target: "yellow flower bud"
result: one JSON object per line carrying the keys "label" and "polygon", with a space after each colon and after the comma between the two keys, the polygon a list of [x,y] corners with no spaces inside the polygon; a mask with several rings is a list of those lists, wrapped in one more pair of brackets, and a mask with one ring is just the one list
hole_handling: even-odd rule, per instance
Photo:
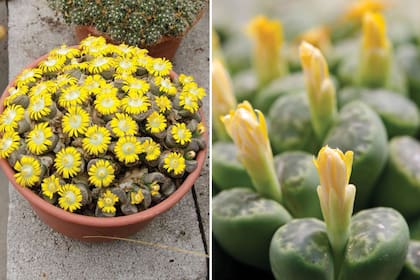
{"label": "yellow flower bud", "polygon": [[297,37],[297,42],[300,43],[304,41],[316,47],[321,50],[321,51],[326,52],[331,48],[330,29],[326,26],[317,26],[306,31]]}
{"label": "yellow flower bud", "polygon": [[364,49],[384,49],[389,47],[389,41],[386,32],[386,26],[384,17],[378,13],[369,13],[364,14],[363,21],[363,33],[362,44]]}
{"label": "yellow flower bud", "polygon": [[360,0],[356,2],[355,2],[348,6],[347,10],[346,11],[343,16],[344,20],[358,21],[362,19],[365,13],[370,12],[380,12],[386,8],[388,6],[386,2],[382,0]]}

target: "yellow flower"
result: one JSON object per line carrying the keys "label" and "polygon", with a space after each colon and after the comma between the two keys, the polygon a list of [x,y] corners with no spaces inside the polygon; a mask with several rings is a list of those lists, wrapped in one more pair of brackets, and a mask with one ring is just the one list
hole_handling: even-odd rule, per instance
{"label": "yellow flower", "polygon": [[114,151],[116,156],[119,161],[126,163],[126,164],[136,162],[139,158],[138,154],[139,155],[142,151],[143,150],[142,146],[139,141],[137,141],[136,137],[132,136],[126,136],[119,138],[115,146]]}
{"label": "yellow flower", "polygon": [[80,50],[76,48],[70,48],[63,44],[59,47],[52,50],[49,54],[51,56],[58,56],[63,57],[69,59],[80,56]]}
{"label": "yellow flower", "polygon": [[54,194],[57,193],[61,186],[60,183],[60,179],[54,175],[50,175],[52,176],[45,178],[42,182],[41,186],[42,194],[50,199],[52,199]]}
{"label": "yellow flower", "polygon": [[51,112],[52,99],[50,94],[46,93],[48,94],[43,94],[38,96],[34,96],[30,98],[30,100],[28,110],[30,119],[35,120],[39,120],[44,117],[47,117]]}
{"label": "yellow flower", "polygon": [[54,72],[56,72],[62,69],[66,61],[66,58],[62,56],[50,56],[45,60],[44,60],[39,64],[39,68],[41,69],[43,73]]}
{"label": "yellow flower", "polygon": [[65,108],[69,108],[69,107],[83,104],[88,98],[89,96],[89,92],[83,87],[76,85],[72,85],[62,90],[62,92],[58,100],[58,104],[63,107]]}
{"label": "yellow flower", "polygon": [[113,58],[107,57],[99,56],[87,62],[89,63],[88,64],[87,68],[88,70],[91,74],[98,74],[111,69],[114,65],[114,61]]}
{"label": "yellow flower", "polygon": [[160,189],[160,185],[156,182],[152,182],[149,187],[151,196],[155,196],[159,194]]}
{"label": "yellow flower", "polygon": [[14,168],[17,171],[14,176],[17,183],[23,187],[30,187],[34,185],[39,182],[41,174],[41,165],[39,161],[33,157],[24,155],[22,158],[15,163]]}
{"label": "yellow flower", "polygon": [[122,100],[122,107],[125,112],[129,114],[139,114],[143,113],[147,111],[151,105],[149,98],[145,95],[141,95],[137,93],[129,93],[128,96],[124,97]]}
{"label": "yellow flower", "polygon": [[62,124],[63,132],[67,134],[70,137],[79,137],[79,134],[83,135],[86,131],[90,123],[90,118],[89,113],[79,106],[74,106],[69,108],[67,113],[63,116],[62,120]]}
{"label": "yellow flower", "polygon": [[[153,58],[148,55],[147,56],[147,52],[142,53],[142,52],[137,51],[135,58],[137,63],[140,67],[147,68],[147,67],[153,59]],[[139,49],[137,50],[146,51],[143,49]]]}
{"label": "yellow flower", "polygon": [[164,78],[162,77],[157,77],[156,76],[155,81],[156,86],[158,86],[160,91],[163,92],[167,93],[170,95],[174,95],[177,93],[177,89],[176,88],[169,77]]}
{"label": "yellow flower", "polygon": [[83,39],[80,43],[80,45],[83,50],[87,50],[91,47],[93,46],[104,45],[106,44],[106,41],[104,37],[102,37],[88,36],[87,38]]}
{"label": "yellow flower", "polygon": [[97,44],[95,45],[91,45],[88,49],[84,49],[82,50],[82,54],[84,54],[95,57],[106,56],[112,53],[114,48],[112,45],[104,44]]}
{"label": "yellow flower", "polygon": [[163,95],[159,96],[158,96],[154,99],[159,109],[159,112],[163,113],[172,109],[172,105],[171,101],[167,96]]}
{"label": "yellow flower", "polygon": [[105,115],[116,113],[119,109],[120,103],[120,101],[116,95],[112,95],[106,94],[101,93],[96,96],[96,99],[94,103],[95,104],[95,108],[100,114]]}
{"label": "yellow flower", "polygon": [[142,79],[138,79],[134,77],[131,76],[126,78],[123,83],[122,90],[128,93],[142,95],[148,91],[150,87],[149,83]]}
{"label": "yellow flower", "polygon": [[16,99],[16,97],[22,96],[27,94],[28,90],[28,86],[22,86],[20,87],[9,87],[8,92],[9,92],[9,96],[5,98],[4,103],[5,106],[8,106],[13,104],[13,103]]}
{"label": "yellow flower", "polygon": [[233,140],[238,150],[238,158],[244,166],[249,174],[257,190],[262,196],[273,199],[277,201],[281,201],[281,195],[280,188],[274,168],[273,156],[268,136],[266,123],[264,115],[260,111],[254,110],[249,102],[245,101],[237,106],[236,110],[223,117],[222,120],[228,133]]}
{"label": "yellow flower", "polygon": [[182,145],[186,144],[190,142],[191,142],[192,134],[190,130],[186,127],[185,123],[176,123],[176,124],[172,126],[171,132],[172,136],[176,142]]}
{"label": "yellow flower", "polygon": [[54,166],[57,170],[57,171],[63,178],[67,179],[73,177],[78,174],[81,170],[82,158],[80,152],[76,148],[72,147],[65,147],[56,154]]}
{"label": "yellow flower", "polygon": [[136,48],[132,46],[124,44],[119,44],[121,45],[115,46],[117,47],[113,49],[113,52],[116,53],[121,56],[130,58],[134,56],[136,52]]}
{"label": "yellow flower", "polygon": [[138,126],[136,122],[129,115],[121,113],[117,113],[114,118],[111,119],[110,124],[112,131],[117,137],[120,137],[134,135],[136,134],[138,130]]}
{"label": "yellow flower", "polygon": [[93,184],[96,187],[108,187],[113,181],[115,177],[114,174],[115,171],[113,167],[108,160],[99,160],[96,162],[91,166],[90,167],[88,171],[89,177],[89,182]]}
{"label": "yellow flower", "polygon": [[98,155],[103,153],[106,152],[111,141],[111,135],[108,129],[95,125],[89,127],[86,131],[85,136],[86,136],[82,141],[82,146],[85,151],[92,155]]}
{"label": "yellow flower", "polygon": [[[91,75],[87,76],[83,83],[83,88],[84,88],[90,93],[88,94],[93,94],[95,95],[100,93],[103,86],[104,87],[106,85],[106,81],[101,75],[95,74],[96,75]],[[115,95],[117,93],[116,89],[115,91]],[[108,86],[113,86],[111,85],[110,85]]]}
{"label": "yellow flower", "polygon": [[4,158],[4,159],[9,157],[11,153],[18,149],[20,145],[20,137],[18,133],[14,131],[8,131],[4,133],[0,139],[0,158]]}
{"label": "yellow flower", "polygon": [[194,77],[192,76],[187,75],[183,74],[180,74],[178,78],[178,79],[182,85],[184,85],[194,82]]}
{"label": "yellow flower", "polygon": [[116,69],[116,73],[135,73],[137,70],[138,65],[137,64],[136,60],[133,59],[128,57],[120,57],[116,59],[115,63]]}
{"label": "yellow flower", "polygon": [[193,113],[197,112],[199,108],[198,101],[196,96],[184,91],[179,95],[179,103],[182,107],[184,109],[192,113]]}
{"label": "yellow flower", "polygon": [[185,84],[182,90],[196,97],[198,99],[196,100],[201,100],[206,94],[205,89],[201,87],[197,87],[199,86],[194,82],[186,84]]}
{"label": "yellow flower", "polygon": [[27,147],[30,152],[37,155],[40,155],[44,153],[49,149],[52,144],[53,131],[52,131],[51,127],[48,126],[48,122],[42,122],[44,123],[39,123],[35,125],[35,126],[28,134],[26,138]]}
{"label": "yellow flower", "polygon": [[110,95],[115,95],[115,97],[118,93],[118,88],[117,88],[111,84],[105,83],[104,82],[101,86],[101,87],[97,94],[101,94]]}
{"label": "yellow flower", "polygon": [[146,66],[146,70],[147,68],[148,72],[155,76],[164,76],[169,75],[169,74],[172,69],[172,63],[168,60],[164,58],[154,58],[156,59],[151,59],[147,65]]}
{"label": "yellow flower", "polygon": [[363,18],[363,33],[362,42],[363,48],[368,49],[382,49],[389,48],[390,44],[389,40],[387,36],[385,20],[381,14],[377,13],[366,13]]}
{"label": "yellow flower", "polygon": [[136,190],[138,191],[134,191],[130,193],[131,203],[132,204],[139,204],[144,200],[144,196],[141,190],[141,189]]}
{"label": "yellow flower", "polygon": [[176,175],[181,174],[184,172],[186,166],[185,165],[185,160],[183,156],[179,153],[175,152],[170,152],[164,159],[164,165],[163,167],[169,172],[174,171],[172,172]]}
{"label": "yellow flower", "polygon": [[142,151],[146,153],[146,157],[145,157],[147,161],[152,161],[157,159],[160,155],[161,154],[160,145],[152,140],[153,139],[148,139],[142,143]]}
{"label": "yellow flower", "polygon": [[59,196],[58,203],[61,208],[65,210],[70,212],[74,212],[76,210],[81,208],[82,204],[82,202],[81,204],[83,198],[80,190],[76,185],[72,184],[64,184],[58,191]]}
{"label": "yellow flower", "polygon": [[[78,83],[78,79],[73,76],[72,76],[68,74],[61,74],[57,76],[55,80],[55,84],[60,88],[66,86],[75,85]],[[88,79],[90,77],[89,75]]]}
{"label": "yellow flower", "polygon": [[346,244],[348,236],[350,221],[352,214],[356,190],[354,185],[350,185],[349,182],[352,168],[353,156],[353,151],[348,151],[344,154],[340,149],[332,149],[326,146],[319,151],[317,159],[313,159],[320,178],[320,184],[317,189],[319,199],[323,216],[327,227],[327,233],[334,252],[341,253]]}
{"label": "yellow flower", "polygon": [[343,16],[344,20],[357,21],[361,20],[365,14],[365,13],[370,12],[380,12],[385,9],[387,5],[386,5],[385,1],[381,0],[359,0],[349,5],[344,15]]}
{"label": "yellow flower", "polygon": [[42,77],[42,71],[39,69],[26,69],[21,72],[21,74],[17,77],[16,81],[18,86],[28,85],[29,83],[33,83],[35,82]]}
{"label": "yellow flower", "polygon": [[80,63],[78,59],[74,58],[72,58],[69,63],[64,66],[63,68],[63,72],[67,73],[73,71],[71,70],[78,69],[83,70],[87,69],[88,65],[89,64],[85,61],[81,62]]}
{"label": "yellow flower", "polygon": [[29,97],[38,96],[44,94],[48,94],[55,93],[57,88],[57,85],[52,81],[41,81],[32,87],[28,95]]}
{"label": "yellow flower", "polygon": [[13,104],[13,105],[6,107],[2,114],[0,116],[0,132],[4,132],[13,131],[18,128],[18,122],[24,118],[25,109],[22,106]]}
{"label": "yellow flower", "polygon": [[286,60],[282,57],[281,50],[283,43],[283,31],[281,23],[276,20],[270,20],[264,16],[257,16],[250,22],[247,29],[248,33],[255,43],[253,59],[253,63],[255,68],[261,85],[264,85],[276,78],[287,73],[287,65]]}
{"label": "yellow flower", "polygon": [[202,135],[206,132],[206,128],[203,122],[199,122],[201,123],[198,123],[197,128],[197,132],[201,135]]}
{"label": "yellow flower", "polygon": [[157,112],[153,112],[150,116],[147,117],[146,128],[146,129],[152,133],[157,133],[161,132],[166,129],[167,125],[167,121],[165,117],[161,114]]}
{"label": "yellow flower", "polygon": [[119,201],[118,197],[109,190],[106,190],[106,192],[102,194],[100,198],[99,197],[97,205],[104,213],[114,214],[116,212],[115,203]]}
{"label": "yellow flower", "polygon": [[300,43],[303,41],[307,42],[312,45],[318,48],[325,53],[329,51],[331,47],[330,33],[330,29],[326,26],[316,26],[318,27],[311,28],[303,33],[297,37],[296,41]]}

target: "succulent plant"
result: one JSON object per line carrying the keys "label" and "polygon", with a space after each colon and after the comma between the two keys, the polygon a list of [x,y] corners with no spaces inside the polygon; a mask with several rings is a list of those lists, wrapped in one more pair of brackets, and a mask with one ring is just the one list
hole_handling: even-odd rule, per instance
{"label": "succulent plant", "polygon": [[104,216],[129,215],[148,208],[158,203],[173,193],[183,181],[183,179],[197,167],[196,154],[207,145],[203,137],[204,128],[199,111],[205,91],[195,83],[193,77],[182,74],[177,77],[171,72],[172,64],[166,59],[149,57],[146,50],[122,44],[118,45],[106,44],[104,37],[88,37],[76,48],[62,46],[53,50],[34,68],[26,69],[19,74],[14,85],[8,88],[9,95],[4,102],[5,109],[0,116],[0,158],[6,158],[15,171],[15,179],[21,186],[29,188],[51,203],[68,211],[87,215]]}
{"label": "succulent plant", "polygon": [[94,26],[100,31],[109,36],[112,40],[132,45],[146,46],[155,44],[164,36],[179,36],[185,32],[192,24],[196,19],[199,13],[208,1],[204,0],[177,0],[173,1],[157,0],[131,0],[125,1],[103,0],[96,1],[80,0],[47,0],[51,7],[62,14],[66,23],[70,24]]}

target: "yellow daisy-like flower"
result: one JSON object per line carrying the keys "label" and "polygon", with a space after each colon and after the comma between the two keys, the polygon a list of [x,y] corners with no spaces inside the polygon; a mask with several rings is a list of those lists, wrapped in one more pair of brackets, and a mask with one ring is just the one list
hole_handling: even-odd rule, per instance
{"label": "yellow daisy-like flower", "polygon": [[146,66],[146,70],[147,68],[148,72],[155,76],[164,76],[169,75],[170,72],[172,68],[172,63],[168,60],[164,58],[154,58],[156,59],[151,59],[147,65]]}
{"label": "yellow daisy-like flower", "polygon": [[130,194],[130,198],[131,198],[130,200],[131,204],[139,204],[144,200],[144,196],[141,190],[142,189],[138,189],[138,191],[132,192]]}
{"label": "yellow daisy-like flower", "polygon": [[149,82],[148,84],[147,81],[130,76],[123,82],[122,90],[129,93],[136,93],[140,95],[142,95],[147,92],[150,88]]}
{"label": "yellow daisy-like flower", "polygon": [[203,122],[199,122],[201,123],[198,123],[197,128],[197,132],[201,135],[205,133],[206,132],[206,128]]}
{"label": "yellow daisy-like flower", "polygon": [[142,151],[143,150],[142,146],[139,141],[137,141],[136,137],[132,136],[126,136],[119,138],[115,146],[114,150],[115,154],[119,161],[126,163],[126,164],[136,162],[139,158],[138,154],[139,155]]}
{"label": "yellow daisy-like flower", "polygon": [[169,77],[165,78],[161,77],[156,77],[155,80],[155,84],[160,88],[158,89],[162,92],[168,93],[170,95],[174,95],[177,93],[177,89],[176,88]]}
{"label": "yellow daisy-like flower", "polygon": [[136,48],[132,46],[124,44],[119,44],[121,45],[116,46],[113,48],[113,52],[121,56],[128,57],[128,58],[133,57],[136,51]]}
{"label": "yellow daisy-like flower", "polygon": [[58,203],[61,208],[65,210],[70,212],[74,212],[76,210],[81,208],[82,204],[82,202],[81,204],[83,198],[80,190],[76,185],[72,184],[64,184],[58,191],[59,196]]}
{"label": "yellow daisy-like flower", "polygon": [[93,184],[96,187],[108,187],[113,181],[115,177],[114,174],[115,171],[113,167],[108,160],[98,160],[96,163],[91,166],[90,167],[88,171],[89,177],[89,182]]}
{"label": "yellow daisy-like flower", "polygon": [[119,57],[115,62],[116,72],[119,73],[135,73],[137,70],[137,61],[127,56],[125,57]]}
{"label": "yellow daisy-like flower", "polygon": [[78,83],[78,79],[73,76],[72,76],[68,74],[61,74],[56,77],[55,82],[56,86],[62,88],[60,87],[75,85]]}
{"label": "yellow daisy-like flower", "polygon": [[98,155],[103,153],[106,152],[107,148],[111,141],[111,135],[108,129],[96,125],[92,125],[94,126],[89,127],[86,132],[85,135],[86,136],[82,141],[82,146],[85,151],[92,155]]}
{"label": "yellow daisy-like flower", "polygon": [[94,94],[95,95],[100,93],[101,92],[101,88],[105,86],[106,85],[106,81],[101,75],[95,74],[97,75],[91,75],[87,76],[83,83],[83,88],[85,88],[90,94]]}
{"label": "yellow daisy-like flower", "polygon": [[88,48],[89,49],[82,50],[82,54],[86,54],[94,57],[105,56],[113,52],[114,47],[110,45],[106,44],[96,44],[98,45],[93,45]]}
{"label": "yellow daisy-like flower", "polygon": [[181,92],[180,96],[179,97],[179,103],[182,107],[184,109],[192,113],[193,113],[197,112],[199,108],[198,101],[196,96],[191,94],[187,92]]}
{"label": "yellow daisy-like flower", "polygon": [[152,133],[157,133],[161,132],[166,129],[167,125],[167,121],[164,115],[161,114],[157,112],[153,112],[150,116],[147,117],[146,128],[146,129]]}
{"label": "yellow daisy-like flower", "polygon": [[78,69],[83,70],[87,69],[88,65],[89,64],[85,61],[83,62],[79,62],[79,60],[75,58],[74,58],[70,60],[70,63],[66,64],[63,68],[63,72],[70,72],[75,69]]}
{"label": "yellow daisy-like flower", "polygon": [[42,123],[36,124],[34,128],[29,132],[26,138],[27,147],[30,152],[37,155],[40,155],[47,151],[52,144],[53,131],[52,131],[51,127],[48,126],[48,122],[44,122]]}
{"label": "yellow daisy-like flower", "polygon": [[54,175],[50,175],[52,176],[46,178],[42,181],[41,186],[42,194],[46,197],[50,199],[52,199],[55,193],[57,193],[61,186],[60,183],[60,179]]}
{"label": "yellow daisy-like flower", "polygon": [[160,189],[160,185],[156,182],[152,182],[149,187],[151,196],[155,196],[159,194]]}
{"label": "yellow daisy-like flower", "polygon": [[101,86],[100,91],[98,94],[113,95],[115,95],[115,97],[118,93],[118,88],[115,87],[111,84],[105,83]]}
{"label": "yellow daisy-like flower", "polygon": [[133,78],[132,73],[124,72],[120,72],[122,73],[115,73],[113,76],[115,81],[119,80],[124,81],[131,78],[132,76]]}
{"label": "yellow daisy-like flower", "polygon": [[163,113],[164,112],[169,111],[172,109],[172,105],[171,101],[167,96],[163,95],[161,96],[157,96],[155,99],[156,104],[159,108],[159,112]]}
{"label": "yellow daisy-like flower", "polygon": [[31,88],[29,94],[27,95],[31,97],[35,96],[38,96],[44,94],[49,94],[54,93],[57,89],[57,85],[52,81],[42,81],[38,83]]}
{"label": "yellow daisy-like flower", "polygon": [[107,190],[106,192],[102,194],[97,203],[98,207],[105,213],[114,214],[116,211],[115,203],[119,200],[117,195],[113,194],[110,190]]}
{"label": "yellow daisy-like flower", "polygon": [[80,56],[80,50],[76,48],[70,48],[63,44],[59,47],[52,50],[49,54],[51,56],[56,56],[63,57],[69,59]]}
{"label": "yellow daisy-like flower", "polygon": [[136,134],[138,130],[138,126],[135,120],[131,118],[128,114],[118,113],[117,113],[114,118],[110,121],[110,126],[112,130],[113,133],[118,137],[129,136],[134,135]]}
{"label": "yellow daisy-like flower", "polygon": [[150,101],[147,95],[142,95],[135,93],[129,93],[128,96],[124,97],[122,100],[122,107],[125,112],[129,114],[139,114],[143,113],[147,111],[151,105]]}
{"label": "yellow daisy-like flower", "polygon": [[179,153],[175,152],[172,152],[166,156],[164,160],[164,165],[163,167],[169,172],[174,171],[172,172],[176,175],[181,174],[184,172],[186,166],[185,165],[185,160],[183,156]]}
{"label": "yellow daisy-like flower", "polygon": [[0,116],[0,132],[14,131],[14,130],[18,128],[18,122],[24,118],[25,109],[22,106],[13,104],[13,105],[6,107],[2,114]]}
{"label": "yellow daisy-like flower", "polygon": [[136,56],[135,54],[137,65],[139,66],[147,69],[147,67],[151,62],[154,59],[148,55],[147,56],[147,52],[143,52],[143,54],[141,51],[146,51],[143,49],[138,49],[139,51],[137,51]]}
{"label": "yellow daisy-like flower", "polygon": [[106,94],[100,93],[102,94],[98,94],[94,103],[95,104],[95,108],[100,114],[105,115],[116,113],[118,110],[120,105],[120,101],[116,95],[112,95]]}
{"label": "yellow daisy-like flower", "polygon": [[88,90],[87,90],[83,87],[77,85],[73,85],[64,89],[58,100],[59,105],[65,108],[69,108],[69,107],[83,104],[88,98],[89,94]]}
{"label": "yellow daisy-like flower", "polygon": [[98,74],[111,69],[114,65],[114,62],[113,58],[108,57],[98,56],[88,62],[88,68],[87,66],[88,71],[92,74]]}
{"label": "yellow daisy-like flower", "polygon": [[194,81],[194,77],[192,76],[187,75],[183,74],[180,74],[178,78],[179,82],[183,85],[190,84],[188,83],[193,83]]}
{"label": "yellow daisy-like flower", "polygon": [[5,99],[4,104],[4,105],[8,106],[12,104],[16,97],[24,95],[26,95],[29,89],[28,86],[24,86],[26,85],[19,87],[10,87],[8,88],[9,96]]}
{"label": "yellow daisy-like flower", "polygon": [[45,60],[44,60],[39,64],[39,68],[45,73],[52,72],[56,72],[62,69],[66,61],[66,57],[60,56],[50,56]]}
{"label": "yellow daisy-like flower", "polygon": [[13,152],[19,148],[20,142],[20,137],[18,133],[14,131],[6,131],[2,136],[0,140],[0,158],[8,158],[12,152]]}
{"label": "yellow daisy-like flower", "polygon": [[88,36],[88,37],[81,41],[80,44],[80,45],[83,50],[87,50],[91,47],[101,45],[105,45],[106,43],[106,41],[104,37],[102,37]]}
{"label": "yellow daisy-like flower", "polygon": [[51,112],[52,99],[50,94],[43,94],[38,96],[34,96],[30,98],[28,110],[30,119],[35,120],[39,120],[44,117],[48,116]]}
{"label": "yellow daisy-like flower", "polygon": [[79,137],[79,134],[83,135],[86,131],[88,127],[90,122],[90,118],[89,113],[79,106],[75,106],[69,108],[67,113],[63,116],[62,120],[62,124],[63,132],[67,134],[70,137]]}
{"label": "yellow daisy-like flower", "polygon": [[67,179],[76,175],[81,171],[81,167],[82,161],[80,152],[76,148],[72,147],[65,147],[56,154],[55,162],[54,165],[58,172],[63,178]]}
{"label": "yellow daisy-like flower", "polygon": [[34,83],[35,82],[42,77],[42,71],[39,69],[24,69],[21,74],[17,77],[16,81],[18,86],[26,85],[30,83]]}
{"label": "yellow daisy-like flower", "polygon": [[201,100],[206,94],[205,89],[201,87],[197,87],[199,86],[194,82],[186,84],[185,84],[183,88],[183,92],[185,92],[194,96],[198,99],[196,100]]}
{"label": "yellow daisy-like flower", "polygon": [[41,165],[39,161],[33,157],[24,155],[20,160],[15,163],[14,168],[17,171],[14,176],[17,183],[23,187],[30,187],[34,185],[39,182],[41,174]]}
{"label": "yellow daisy-like flower", "polygon": [[173,126],[172,127],[171,132],[172,136],[176,142],[182,145],[191,142],[192,135],[191,131],[187,128],[185,123],[177,123]]}
{"label": "yellow daisy-like flower", "polygon": [[146,157],[145,157],[147,161],[151,161],[155,160],[159,157],[161,153],[160,146],[159,144],[150,139],[147,139],[146,141],[142,143],[143,149],[143,153],[144,151],[146,153]]}

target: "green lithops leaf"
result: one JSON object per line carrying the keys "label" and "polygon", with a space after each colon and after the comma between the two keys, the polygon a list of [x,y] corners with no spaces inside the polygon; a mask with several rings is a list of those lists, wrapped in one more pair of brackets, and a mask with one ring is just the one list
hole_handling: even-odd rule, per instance
{"label": "green lithops leaf", "polygon": [[212,217],[213,233],[222,248],[231,256],[241,262],[260,268],[269,269],[269,247],[271,239],[275,231],[282,225],[291,219],[290,214],[279,204],[272,200],[262,198],[250,189],[242,188],[237,188],[223,191],[213,198]]}
{"label": "green lithops leaf", "polygon": [[411,240],[409,246],[408,251],[404,267],[398,279],[401,280],[416,280],[420,279],[420,241],[415,241]]}
{"label": "green lithops leaf", "polygon": [[416,104],[406,97],[396,93],[387,90],[381,89],[348,88],[342,90],[339,95],[340,99],[339,103],[343,104],[356,99],[359,99],[371,107],[381,118],[386,128],[389,138],[399,135],[415,135],[420,125],[420,116]]}
{"label": "green lithops leaf", "polygon": [[302,150],[314,153],[319,147],[312,127],[311,120],[310,111],[306,94],[294,94],[280,97],[275,102],[271,108],[268,115],[269,132],[269,136],[274,153],[278,153],[289,150]]}
{"label": "green lithops leaf", "polygon": [[325,224],[319,220],[311,218],[293,220],[277,230],[272,239],[270,247],[270,262],[272,271],[276,279],[283,279],[304,280],[309,279],[313,280],[324,279],[334,279],[334,268],[333,257],[326,231]]}
{"label": "green lithops leaf", "polygon": [[406,74],[407,78],[408,86],[409,86],[410,98],[420,107],[420,96],[418,93],[420,90],[420,79],[419,75],[420,71],[420,54],[418,50],[418,46],[414,44],[406,44],[397,48],[395,56],[401,67]]}
{"label": "green lithops leaf", "polygon": [[237,156],[237,151],[236,147],[233,143],[227,142],[215,142],[212,147],[212,179],[216,184],[218,188],[223,189],[229,189],[235,187],[246,187],[253,188],[252,181],[243,165],[238,161]]}
{"label": "green lithops leaf", "polygon": [[292,215],[292,216],[296,218],[311,217],[322,218],[322,215],[316,189],[319,184],[319,177],[316,169],[313,163],[313,155],[300,151],[290,151],[278,155],[274,158],[276,171],[280,184],[282,192],[284,205]]}
{"label": "green lithops leaf", "polygon": [[407,218],[416,217],[420,212],[420,203],[419,199],[420,195],[420,160],[420,143],[414,138],[408,136],[394,137],[389,144],[389,152],[390,154],[388,162],[380,181],[379,181],[373,197],[376,205],[393,207],[399,211]]}
{"label": "green lithops leaf", "polygon": [[363,210],[352,217],[349,239],[346,248],[344,257],[339,276],[340,280],[350,279],[389,280],[395,279],[403,267],[408,248],[409,240],[409,232],[408,227],[403,217],[398,212],[391,208],[374,208],[367,210]]}
{"label": "green lithops leaf", "polygon": [[340,110],[338,119],[335,125],[330,130],[324,143],[333,148],[338,148],[345,152],[350,150],[354,152],[354,157],[352,173],[350,180],[351,183],[357,186],[357,192],[355,204],[355,209],[361,209],[366,207],[375,183],[381,172],[386,162],[388,154],[387,145],[387,136],[385,128],[382,122],[376,113],[367,105],[360,101],[355,101],[346,105]]}

